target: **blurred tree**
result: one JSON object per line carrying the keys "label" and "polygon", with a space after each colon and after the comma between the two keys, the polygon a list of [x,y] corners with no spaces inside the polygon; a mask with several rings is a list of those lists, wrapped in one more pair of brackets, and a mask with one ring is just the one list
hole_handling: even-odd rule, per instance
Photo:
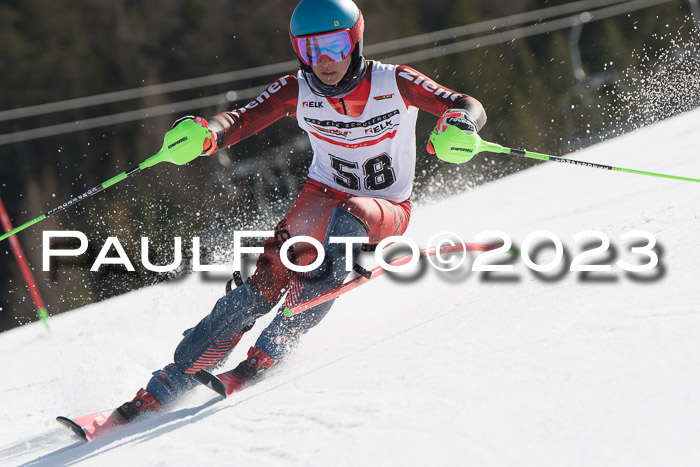
{"label": "blurred tree", "polygon": [[[213,74],[294,59],[288,37],[288,20],[296,2],[277,0],[234,2],[227,0],[75,0],[69,3],[43,0],[0,0],[0,60],[6,71],[0,74],[0,110],[10,109]],[[210,253],[226,258],[230,229],[272,226],[296,196],[310,159],[307,145],[294,121],[284,121],[210,159],[197,161],[186,167],[158,167],[20,235],[51,313],[61,312],[170,277],[144,272],[129,275],[115,267],[91,274],[88,269],[108,235],[117,236],[138,268],[141,235],[153,239],[152,261],[166,263],[172,258],[172,236],[210,238]],[[409,64],[454,89],[468,93],[483,101],[490,119],[482,135],[505,144],[561,154],[577,144],[589,144],[615,119],[601,108],[615,100],[614,86],[599,89],[591,81],[581,82],[573,75],[568,31],[560,31]],[[0,146],[0,192],[16,225],[144,160],[160,147],[163,134],[178,115],[171,115]],[[671,42],[673,30],[689,35],[687,4],[676,1],[584,26],[579,44],[584,68],[590,76],[604,69],[622,74]],[[356,0],[366,18],[366,45],[561,4],[567,1],[531,0],[475,1],[471,0],[383,1]],[[469,166],[448,166],[425,154],[423,144],[436,119],[421,114],[418,128],[419,158],[414,200],[424,203],[530,166],[521,160],[477,156]],[[31,129],[264,85],[276,77],[272,76],[0,123],[0,134]],[[6,242],[0,244],[0,330],[34,319],[34,311]],[[62,262],[49,273],[41,273],[41,230],[81,230],[90,237],[90,253],[79,263]],[[220,108],[191,109],[208,117]]]}

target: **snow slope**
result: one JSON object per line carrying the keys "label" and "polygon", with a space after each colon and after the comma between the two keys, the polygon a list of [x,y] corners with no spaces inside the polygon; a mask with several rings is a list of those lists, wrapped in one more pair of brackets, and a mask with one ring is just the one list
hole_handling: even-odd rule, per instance
{"label": "snow slope", "polygon": [[[572,256],[581,250],[571,236],[593,228],[609,236],[619,258],[632,259],[619,236],[640,228],[657,236],[661,261],[651,278],[641,281],[614,268],[611,274],[596,273],[583,280],[578,273],[565,272],[552,280],[539,279],[519,261],[505,280],[487,280],[467,269],[441,275],[428,267],[412,278],[381,277],[339,299],[330,315],[304,338],[296,354],[258,383],[226,401],[214,402],[213,393],[200,387],[170,412],[125,428],[109,438],[84,445],[53,420],[56,415],[76,416],[113,407],[131,397],[147,380],[151,371],[169,362],[182,330],[199,321],[221,294],[221,284],[203,281],[200,277],[155,286],[52,318],[50,335],[38,323],[0,334],[0,363],[5,372],[0,385],[0,465],[438,465],[621,466],[700,465],[700,314],[697,264],[700,257],[700,186],[696,184],[548,163],[466,194],[415,209],[408,236],[424,246],[433,234],[447,229],[470,241],[483,230],[503,230],[519,243],[530,233],[545,228],[561,238]],[[576,159],[700,178],[700,109],[575,154]],[[265,323],[258,323],[227,364],[228,369],[238,363]],[[614,262],[604,255],[596,260]]]}

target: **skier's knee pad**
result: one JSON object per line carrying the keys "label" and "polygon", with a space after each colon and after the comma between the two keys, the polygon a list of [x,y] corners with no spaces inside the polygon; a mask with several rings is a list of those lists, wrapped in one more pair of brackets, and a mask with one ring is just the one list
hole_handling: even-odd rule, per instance
{"label": "skier's knee pad", "polygon": [[219,299],[210,314],[203,319],[193,328],[187,332],[175,351],[174,360],[175,364],[180,371],[186,374],[193,374],[202,369],[212,368],[229,354],[240,338],[239,334],[254,323],[256,319],[270,311],[271,307],[250,280],[245,282],[242,286],[232,290],[223,297]]}

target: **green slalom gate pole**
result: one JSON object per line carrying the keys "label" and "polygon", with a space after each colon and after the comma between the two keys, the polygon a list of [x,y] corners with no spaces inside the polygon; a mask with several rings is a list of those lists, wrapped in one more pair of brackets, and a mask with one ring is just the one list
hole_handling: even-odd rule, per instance
{"label": "green slalom gate pole", "polygon": [[41,215],[34,219],[23,224],[0,236],[0,241],[4,240],[52,215],[65,209],[112,186],[144,169],[151,167],[162,162],[168,162],[178,165],[184,165],[202,155],[205,140],[211,137],[211,131],[190,119],[182,121],[172,129],[165,134],[163,146],[158,153],[150,157],[140,164],[100,184]]}
{"label": "green slalom gate pole", "polygon": [[444,132],[438,135],[435,129],[430,138],[438,158],[445,161],[459,164],[467,162],[476,154],[482,152],[488,152],[514,155],[544,161],[549,161],[614,171],[692,182],[700,183],[700,179],[658,173],[618,167],[576,160],[532,152],[524,150],[508,148],[495,143],[487,142],[480,138],[478,134],[466,134],[458,128],[453,126],[448,126]]}

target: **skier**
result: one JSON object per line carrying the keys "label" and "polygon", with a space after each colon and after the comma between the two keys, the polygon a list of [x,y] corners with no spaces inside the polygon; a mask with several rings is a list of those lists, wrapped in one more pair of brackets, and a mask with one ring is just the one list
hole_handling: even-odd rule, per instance
{"label": "skier", "polygon": [[[342,284],[346,276],[346,244],[329,242],[329,237],[359,237],[361,242],[352,244],[353,259],[358,253],[362,243],[375,244],[389,236],[402,235],[407,228],[411,212],[410,196],[415,172],[416,142],[415,128],[418,110],[424,110],[438,117],[438,134],[451,124],[467,133],[478,132],[486,122],[486,115],[480,102],[465,94],[452,91],[411,68],[365,60],[362,53],[364,21],[361,11],[351,0],[302,0],[292,14],[289,31],[292,44],[300,63],[298,74],[280,77],[245,107],[216,115],[207,121],[200,117],[187,117],[211,130],[211,138],[205,142],[204,153],[211,154],[257,133],[283,117],[295,118],[310,140],[314,155],[307,181],[288,214],[276,226],[274,236],[267,241],[251,278],[219,299],[210,314],[186,332],[174,355],[174,362],[155,372],[145,388],[118,410],[128,421],[143,411],[157,410],[197,384],[192,376],[200,370],[213,368],[227,356],[258,318],[266,314],[286,295],[285,303],[248,352],[248,356],[233,372],[236,386],[240,386],[285,357],[294,347],[302,335],[321,321],[333,304],[329,301],[289,318],[281,313],[285,307],[311,298]],[[295,273],[283,265],[280,255],[281,246],[289,237],[310,236],[322,243],[326,255],[320,267],[308,273]],[[316,258],[316,249],[304,243],[297,243],[288,253],[289,260],[298,265],[308,265]]]}

